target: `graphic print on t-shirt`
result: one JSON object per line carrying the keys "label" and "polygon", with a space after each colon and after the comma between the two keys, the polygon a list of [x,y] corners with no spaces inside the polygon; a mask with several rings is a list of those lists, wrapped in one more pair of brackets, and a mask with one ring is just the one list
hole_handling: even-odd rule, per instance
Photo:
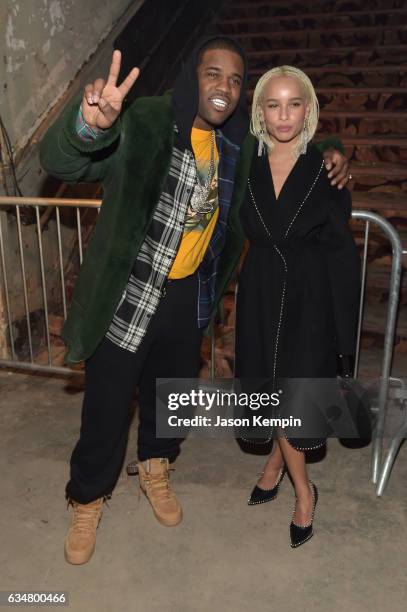
{"label": "graphic print on t-shirt", "polygon": [[[189,206],[188,209],[184,231],[178,251],[168,278],[182,278],[195,272],[204,256],[212,235],[219,213],[218,190],[218,171],[217,173],[219,155],[215,144],[214,158],[215,164],[215,172],[211,184],[208,200],[213,205],[213,209],[207,213],[194,213]],[[191,137],[191,142],[196,162],[197,170],[201,184],[206,184],[210,164],[212,141],[212,132],[195,128],[192,128]]]}

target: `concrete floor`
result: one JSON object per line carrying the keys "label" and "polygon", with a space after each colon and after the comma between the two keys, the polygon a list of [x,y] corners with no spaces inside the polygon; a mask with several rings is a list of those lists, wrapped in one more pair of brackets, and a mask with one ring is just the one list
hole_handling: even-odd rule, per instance
{"label": "concrete floor", "polygon": [[[171,480],[184,507],[184,521],[177,528],[165,528],[155,520],[145,498],[139,495],[136,478],[123,473],[99,527],[96,553],[88,565],[77,567],[68,565],[63,558],[63,542],[70,515],[64,500],[64,487],[68,474],[68,459],[78,434],[82,394],[67,380],[0,371],[0,396],[2,488],[0,590],[68,590],[71,611],[201,612],[280,611],[308,610],[318,612],[400,612],[406,609],[407,522],[406,511],[407,447],[402,448],[384,497],[379,499],[375,496],[369,473],[370,449],[346,450],[335,440],[329,440],[327,457],[310,465],[310,475],[319,486],[320,498],[316,513],[314,538],[303,547],[293,551],[288,545],[288,527],[293,505],[293,492],[289,481],[285,480],[278,499],[273,503],[252,507],[246,506],[246,499],[263,465],[264,457],[244,453],[233,440],[216,441],[191,438],[185,443]],[[133,426],[127,460],[135,459]]]}

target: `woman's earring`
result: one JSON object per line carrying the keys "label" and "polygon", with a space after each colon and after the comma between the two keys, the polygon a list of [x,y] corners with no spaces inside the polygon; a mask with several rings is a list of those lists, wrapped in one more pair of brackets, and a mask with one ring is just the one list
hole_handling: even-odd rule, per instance
{"label": "woman's earring", "polygon": [[264,136],[265,131],[261,122],[261,128],[259,133],[260,135],[258,145],[258,157],[260,157],[263,155],[264,149],[264,141],[262,140],[263,134]]}
{"label": "woman's earring", "polygon": [[304,122],[303,128],[301,133],[299,147],[299,154],[305,154],[307,150],[308,138],[308,126],[307,117]]}

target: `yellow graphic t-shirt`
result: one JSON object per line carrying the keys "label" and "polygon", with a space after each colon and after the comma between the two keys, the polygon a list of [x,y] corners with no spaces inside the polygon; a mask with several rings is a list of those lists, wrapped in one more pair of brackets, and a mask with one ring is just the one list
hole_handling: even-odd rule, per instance
{"label": "yellow graphic t-shirt", "polygon": [[[217,169],[219,156],[215,143],[215,163],[216,171],[212,181],[209,197],[209,201],[213,202],[213,211],[204,215],[194,213],[189,207],[183,234],[178,251],[169,274],[169,278],[174,279],[182,278],[194,273],[202,261],[211,238],[219,214],[218,193],[218,176]],[[211,152],[212,135],[210,131],[193,128],[191,134],[191,142],[201,183],[205,183],[208,176]]]}

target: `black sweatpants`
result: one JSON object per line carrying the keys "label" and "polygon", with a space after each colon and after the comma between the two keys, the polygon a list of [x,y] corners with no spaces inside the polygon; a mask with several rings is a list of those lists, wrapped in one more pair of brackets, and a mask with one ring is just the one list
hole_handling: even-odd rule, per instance
{"label": "black sweatpants", "polygon": [[66,487],[66,496],[80,503],[88,503],[100,497],[111,493],[118,479],[124,460],[131,417],[130,408],[137,384],[139,389],[138,457],[140,461],[155,457],[173,458],[179,453],[180,439],[156,438],[155,425],[156,378],[195,378],[199,375],[202,332],[197,326],[198,284],[197,273],[186,278],[166,283],[166,294],[161,300],[140,346],[136,353],[122,349],[105,338],[92,356],[85,362],[85,391],[83,404],[80,437],[71,457],[71,477]]}

